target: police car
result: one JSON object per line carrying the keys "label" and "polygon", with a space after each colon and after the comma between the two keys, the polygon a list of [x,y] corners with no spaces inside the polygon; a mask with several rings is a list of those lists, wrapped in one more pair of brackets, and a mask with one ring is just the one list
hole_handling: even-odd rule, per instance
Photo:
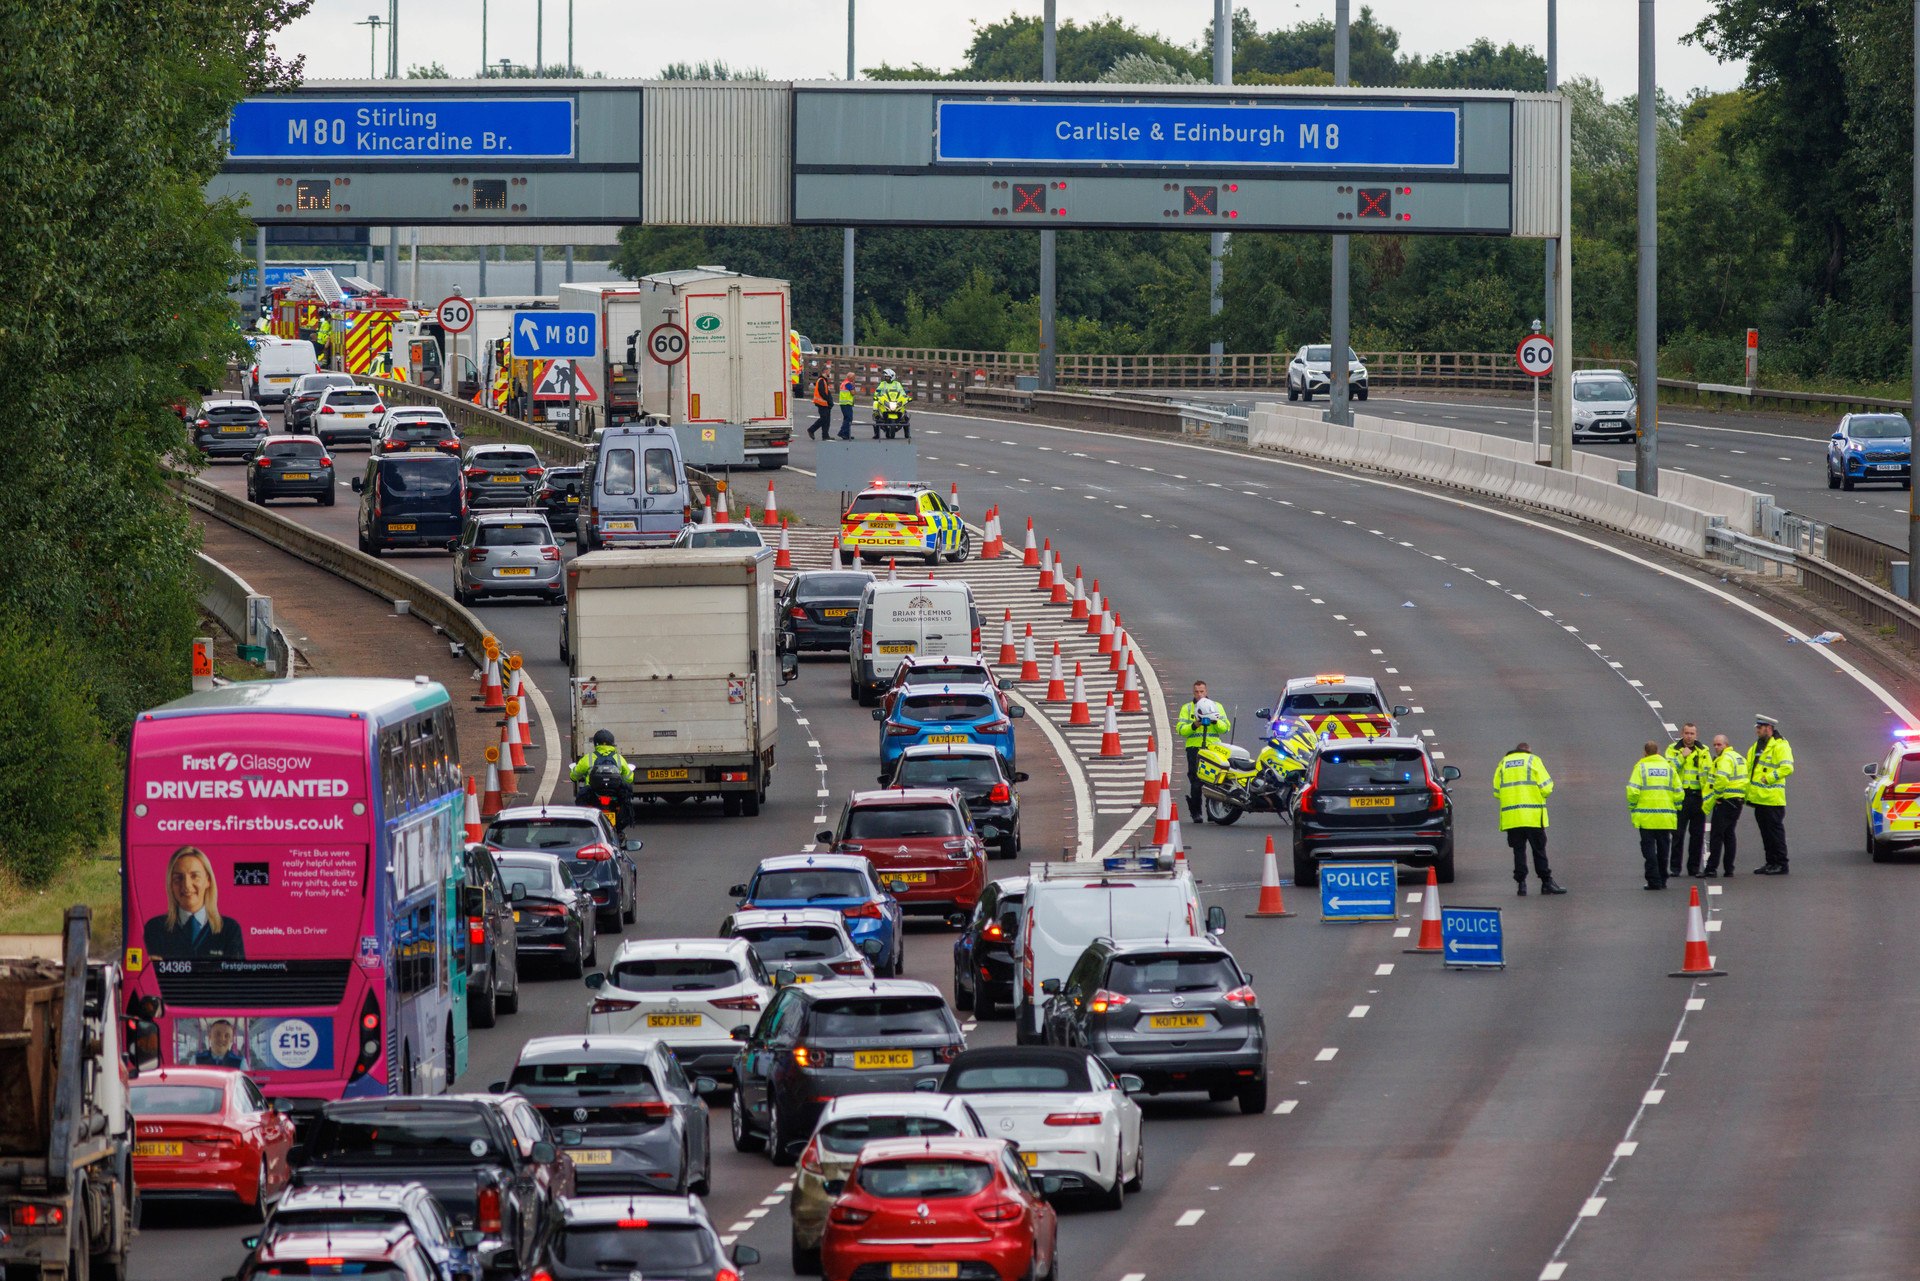
{"label": "police car", "polygon": [[1867,790],[1866,849],[1875,862],[1885,862],[1896,853],[1920,851],[1920,729],[1897,730],[1895,741],[1884,760],[1864,765],[1864,771],[1872,781]]}
{"label": "police car", "polygon": [[1368,677],[1332,673],[1288,679],[1277,708],[1261,710],[1260,718],[1289,717],[1305,723],[1316,738],[1347,739],[1392,735],[1396,730],[1394,718],[1407,715],[1409,708],[1389,705],[1377,681]]}
{"label": "police car", "polygon": [[970,536],[960,515],[939,494],[920,484],[878,484],[859,493],[843,514],[838,549],[839,560],[848,567],[859,561],[920,555],[929,566],[937,563],[942,556],[952,562],[964,561],[971,551]]}

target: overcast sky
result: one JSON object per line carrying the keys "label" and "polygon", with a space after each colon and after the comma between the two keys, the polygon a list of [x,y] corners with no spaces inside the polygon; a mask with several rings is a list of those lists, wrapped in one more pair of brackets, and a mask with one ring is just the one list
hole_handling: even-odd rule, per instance
{"label": "overcast sky", "polygon": [[[844,74],[846,9],[841,0],[645,0],[574,0],[574,57],[585,70],[617,78],[650,78],[669,62],[723,59],[734,66],[762,67],[774,79],[836,78]],[[488,9],[488,59],[533,63],[536,0],[399,0],[401,66],[439,61],[455,76],[470,75],[481,59],[479,9]],[[922,63],[947,70],[960,63],[974,23],[998,20],[1013,12],[1040,13],[1040,0],[859,0],[858,65]],[[1544,46],[1546,0],[1379,0],[1371,6],[1382,22],[1400,31],[1403,51],[1429,54],[1463,47],[1478,37]],[[1561,76],[1587,75],[1601,80],[1610,98],[1635,91],[1638,5],[1633,0],[1561,0]],[[369,63],[369,15],[386,16],[385,0],[315,0],[311,13],[281,34],[282,50],[305,56],[310,79],[364,78]],[[1694,88],[1727,89],[1741,83],[1742,67],[1717,63],[1703,50],[1679,42],[1709,8],[1709,0],[1661,0],[1659,7],[1659,81],[1667,91],[1682,97]],[[1195,43],[1211,19],[1211,0],[1056,0],[1059,19],[1093,20],[1111,13],[1178,43]],[[1237,0],[1262,28],[1289,26],[1316,13],[1331,15],[1331,0]],[[545,59],[565,63],[568,0],[545,0]],[[386,31],[379,31],[378,62],[384,69]]]}

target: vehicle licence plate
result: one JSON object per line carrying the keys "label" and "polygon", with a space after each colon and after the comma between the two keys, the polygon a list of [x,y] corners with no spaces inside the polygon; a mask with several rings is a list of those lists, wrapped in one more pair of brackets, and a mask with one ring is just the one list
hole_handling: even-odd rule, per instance
{"label": "vehicle licence plate", "polygon": [[496,576],[532,576],[533,570],[529,567],[502,567],[495,570]]}
{"label": "vehicle licence plate", "polygon": [[830,618],[838,618],[845,617],[853,613],[852,608],[830,608],[822,611],[823,617]]}
{"label": "vehicle licence plate", "polygon": [[[857,1051],[854,1056],[856,1069],[889,1069],[910,1068],[914,1066],[914,1056],[911,1050],[887,1050],[885,1051]],[[954,1275],[949,1273],[940,1275]]]}
{"label": "vehicle licence plate", "polygon": [[580,497],[577,495],[569,495],[566,500],[569,505],[577,505],[580,501]]}
{"label": "vehicle licence plate", "polygon": [[1204,1027],[1206,1022],[1205,1016],[1200,1014],[1165,1014],[1149,1016],[1149,1026],[1154,1029],[1184,1029]]}
{"label": "vehicle licence plate", "polygon": [[389,522],[387,527],[390,532],[412,532],[417,530],[417,524],[412,522],[404,523],[399,523]]}
{"label": "vehicle licence plate", "polygon": [[947,733],[928,735],[924,741],[935,744],[964,744],[970,741],[969,735]]}
{"label": "vehicle licence plate", "polygon": [[636,522],[629,520],[611,520],[603,523],[606,530],[613,531],[636,531]]}
{"label": "vehicle licence plate", "polygon": [[495,475],[490,477],[491,483],[517,483],[521,482],[522,478],[519,474],[513,474],[509,475]]}
{"label": "vehicle licence plate", "polygon": [[652,1027],[670,1028],[677,1027],[696,1027],[700,1025],[701,1019],[698,1014],[650,1014],[647,1019],[647,1026]]}
{"label": "vehicle licence plate", "polygon": [[308,480],[312,478],[311,473],[305,472],[285,472],[279,477],[283,480]]}
{"label": "vehicle licence plate", "polygon": [[244,434],[250,429],[244,425],[222,425],[219,430],[223,434]]}
{"label": "vehicle licence plate", "polygon": [[1023,1164],[1029,1168],[1033,1168],[1037,1166],[1039,1158],[1039,1153],[1030,1151],[1021,1151],[1020,1156]]}
{"label": "vehicle licence plate", "polygon": [[605,1166],[612,1164],[612,1154],[610,1150],[602,1149],[576,1149],[568,1152],[576,1166]]}
{"label": "vehicle licence plate", "polygon": [[1389,796],[1368,797],[1367,796],[1349,798],[1349,808],[1392,808],[1395,802],[1393,797]]}
{"label": "vehicle licence plate", "polygon": [[646,773],[647,781],[686,781],[689,776],[688,770],[683,768],[675,769],[649,769]]}
{"label": "vehicle licence plate", "polygon": [[885,642],[877,646],[878,652],[885,654],[913,654],[917,646],[915,642]]}
{"label": "vehicle licence plate", "polygon": [[137,1142],[133,1149],[133,1156],[141,1157],[181,1156],[183,1152],[183,1142]]}
{"label": "vehicle licence plate", "polygon": [[362,421],[367,416],[363,413],[357,413],[349,412],[341,414],[343,418],[350,419],[356,421]]}
{"label": "vehicle licence plate", "polygon": [[895,1263],[891,1265],[890,1277],[897,1279],[914,1279],[957,1278],[959,1274],[959,1263],[919,1262],[909,1263]]}
{"label": "vehicle licence plate", "polygon": [[922,884],[928,882],[929,874],[925,872],[896,872],[894,873],[882,873],[881,879],[885,881],[897,881],[910,884]]}

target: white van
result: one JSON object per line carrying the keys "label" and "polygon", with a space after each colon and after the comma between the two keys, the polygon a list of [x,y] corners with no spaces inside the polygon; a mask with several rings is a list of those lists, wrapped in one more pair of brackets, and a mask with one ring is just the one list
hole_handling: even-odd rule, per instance
{"label": "white van", "polygon": [[1025,922],[1018,932],[1020,951],[1013,999],[1017,1041],[1023,1044],[1040,1043],[1044,987],[1050,979],[1064,981],[1089,944],[1102,937],[1119,942],[1217,936],[1225,931],[1225,909],[1217,905],[1202,912],[1194,880],[1187,869],[1150,856],[1117,856],[1098,862],[1032,863],[1024,907]]}
{"label": "white van", "polygon": [[876,580],[865,587],[854,621],[853,640],[848,649],[852,694],[862,706],[873,706],[891,682],[904,657],[970,657],[981,653],[981,620],[968,583],[958,579],[917,578],[894,581]]}
{"label": "white van", "polygon": [[283,403],[299,377],[318,372],[319,368],[313,344],[305,340],[268,339],[261,342],[255,350],[255,361],[247,370],[248,396],[257,403]]}

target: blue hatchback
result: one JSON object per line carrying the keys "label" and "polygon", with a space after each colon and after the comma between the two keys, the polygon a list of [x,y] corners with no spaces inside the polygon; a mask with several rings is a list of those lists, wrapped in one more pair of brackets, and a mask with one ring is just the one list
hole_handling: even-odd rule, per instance
{"label": "blue hatchback", "polygon": [[1897,413],[1852,413],[1843,417],[1829,443],[1826,466],[1828,488],[1853,490],[1858,483],[1898,483],[1904,488],[1910,488],[1912,481],[1912,428],[1905,416]]}
{"label": "blue hatchback", "polygon": [[899,902],[881,887],[869,859],[857,854],[816,853],[775,856],[761,860],[750,881],[729,888],[739,907],[770,909],[811,907],[839,910],[852,942],[871,960],[876,977],[899,976],[904,960],[903,914]]}
{"label": "blue hatchback", "polygon": [[1013,718],[1024,717],[1024,709],[1003,703],[1001,690],[983,683],[954,683],[937,685],[908,685],[893,698],[891,709],[875,709],[872,717],[881,723],[879,750],[883,776],[888,773],[905,748],[922,744],[981,744],[995,747],[1009,772],[1016,768]]}

